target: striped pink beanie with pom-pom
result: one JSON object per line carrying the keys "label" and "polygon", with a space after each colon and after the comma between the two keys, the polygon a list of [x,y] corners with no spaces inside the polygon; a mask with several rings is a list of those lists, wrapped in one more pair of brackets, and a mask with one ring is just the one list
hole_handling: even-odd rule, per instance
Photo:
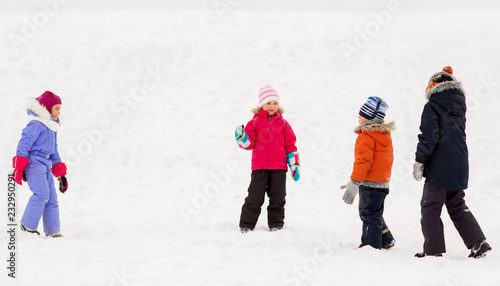
{"label": "striped pink beanie with pom-pom", "polygon": [[280,98],[276,90],[271,86],[265,86],[259,90],[259,107],[261,107],[268,102],[274,100],[278,101],[279,104]]}

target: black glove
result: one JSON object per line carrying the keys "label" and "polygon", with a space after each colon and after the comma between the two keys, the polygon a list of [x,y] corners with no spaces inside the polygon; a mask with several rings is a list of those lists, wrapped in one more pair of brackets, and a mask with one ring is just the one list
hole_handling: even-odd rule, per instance
{"label": "black glove", "polygon": [[57,178],[59,182],[59,190],[61,193],[65,193],[66,192],[68,188],[68,184],[67,180],[65,176],[60,176],[62,177]]}

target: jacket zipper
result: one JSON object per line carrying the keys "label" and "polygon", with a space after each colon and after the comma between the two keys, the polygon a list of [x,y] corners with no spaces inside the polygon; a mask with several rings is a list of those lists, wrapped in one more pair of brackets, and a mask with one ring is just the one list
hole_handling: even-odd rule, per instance
{"label": "jacket zipper", "polygon": [[269,120],[268,133],[268,169],[270,169],[270,132],[271,120],[271,116],[269,116]]}

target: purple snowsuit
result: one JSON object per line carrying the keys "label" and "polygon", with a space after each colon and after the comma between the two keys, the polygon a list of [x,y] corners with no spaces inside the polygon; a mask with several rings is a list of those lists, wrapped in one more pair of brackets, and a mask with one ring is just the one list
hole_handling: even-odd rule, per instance
{"label": "purple snowsuit", "polygon": [[28,114],[32,119],[22,131],[22,136],[18,144],[16,155],[29,158],[29,163],[25,171],[27,182],[30,189],[33,193],[28,202],[21,221],[21,224],[30,229],[37,229],[40,219],[43,216],[44,233],[48,234],[54,234],[60,232],[59,210],[58,205],[57,194],[54,183],[54,179],[51,170],[52,166],[61,162],[57,147],[57,130],[59,119],[57,122],[51,121],[50,115],[46,109],[35,100],[28,109]]}

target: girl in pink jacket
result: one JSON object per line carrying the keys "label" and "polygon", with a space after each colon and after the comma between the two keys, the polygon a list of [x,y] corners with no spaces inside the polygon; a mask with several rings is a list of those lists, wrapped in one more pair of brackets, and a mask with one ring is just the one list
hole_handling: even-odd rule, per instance
{"label": "girl in pink jacket", "polygon": [[275,89],[269,85],[260,89],[259,94],[259,106],[253,110],[255,116],[247,123],[246,127],[242,125],[237,127],[235,133],[235,138],[240,148],[252,151],[252,169],[251,180],[246,199],[242,209],[239,226],[242,233],[253,230],[257,222],[266,193],[269,197],[268,216],[268,226],[271,231],[282,230],[284,223],[284,210],[286,191],[286,180],[287,164],[291,171],[292,177],[296,182],[300,177],[300,165],[299,156],[295,145],[296,137],[290,125],[282,116],[283,110],[279,105],[280,98]]}

